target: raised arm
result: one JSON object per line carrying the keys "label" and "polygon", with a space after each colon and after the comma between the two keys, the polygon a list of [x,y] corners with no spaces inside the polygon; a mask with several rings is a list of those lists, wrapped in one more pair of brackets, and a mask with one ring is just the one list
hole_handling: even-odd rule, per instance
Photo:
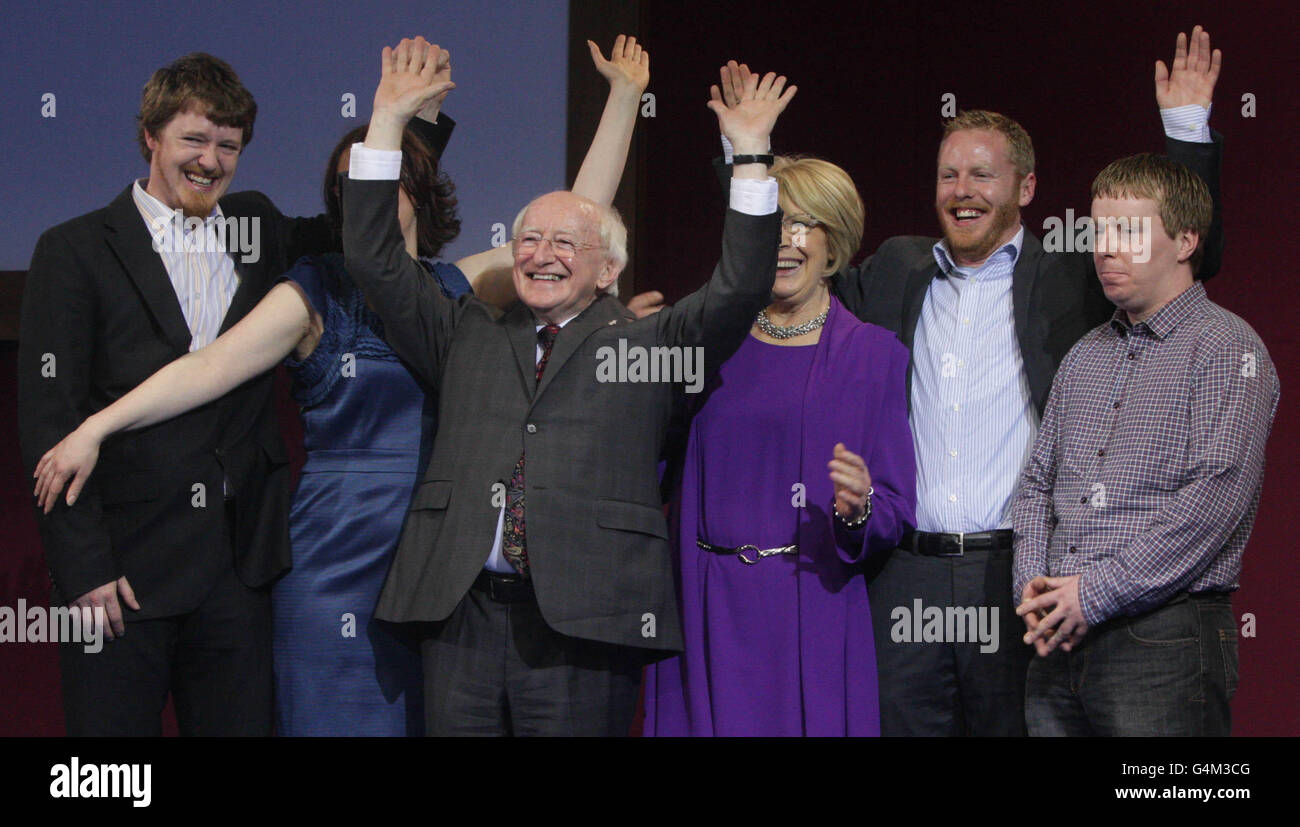
{"label": "raised arm", "polygon": [[[571,190],[600,204],[611,204],[620,184],[637,119],[642,95],[649,82],[649,55],[634,37],[619,35],[614,42],[609,59],[605,59],[596,43],[587,41],[595,68],[608,81],[610,88],[605,107],[595,134]],[[489,303],[503,307],[516,299],[511,272],[514,260],[508,244],[460,259],[456,264],[466,276],[478,297]]]}
{"label": "raised arm", "polygon": [[[780,236],[780,214],[777,204],[777,183],[767,175],[767,164],[760,160],[735,166],[724,230],[721,260],[708,282],[673,307],[656,314],[660,340],[664,345],[703,346],[707,374],[711,375],[742,344],[758,311],[768,304],[774,279]],[[767,150],[769,133],[797,90],[793,85],[785,89],[786,79],[769,72],[762,80],[752,74],[736,106],[726,106],[717,87],[712,87],[708,106],[716,113],[722,130],[733,144],[737,155],[761,155]]]}
{"label": "raised arm", "polygon": [[345,267],[384,322],[386,340],[423,380],[436,385],[442,349],[449,341],[456,306],[406,251],[397,216],[402,134],[409,120],[432,100],[454,86],[439,66],[440,48],[420,38],[403,40],[396,49],[385,46],[381,59],[381,77],[375,93],[373,112],[364,143],[351,147],[349,178],[342,191]]}
{"label": "raised arm", "polygon": [[69,506],[74,505],[95,465],[101,443],[114,433],[146,427],[206,404],[274,366],[296,349],[316,342],[322,324],[299,287],[292,282],[283,282],[271,290],[241,321],[210,344],[169,363],[111,405],[88,417],[79,427],[43,455],[35,470],[37,502],[48,515],[65,483],[71,477],[66,500]]}
{"label": "raised arm", "polygon": [[1209,128],[1208,120],[1213,94],[1221,69],[1222,55],[1220,50],[1211,48],[1209,33],[1196,25],[1189,38],[1185,33],[1178,33],[1174,56],[1169,67],[1157,59],[1155,65],[1155,93],[1166,133],[1166,149],[1168,156],[1190,168],[1206,182],[1213,204],[1212,223],[1202,243],[1202,261],[1196,277],[1205,280],[1216,274],[1221,266],[1223,242],[1222,200],[1220,194],[1220,174],[1223,137]]}

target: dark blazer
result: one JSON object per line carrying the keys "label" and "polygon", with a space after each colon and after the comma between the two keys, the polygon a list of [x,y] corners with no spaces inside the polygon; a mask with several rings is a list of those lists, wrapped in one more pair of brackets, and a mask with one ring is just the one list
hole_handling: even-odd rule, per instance
{"label": "dark blazer", "polygon": [[[143,608],[131,617],[141,619],[183,613],[195,607],[230,564],[222,486],[228,479],[233,497],[235,568],[245,585],[268,585],[291,567],[288,534],[289,466],[274,414],[272,372],[267,372],[209,404],[150,427],[116,435],[103,443],[99,463],[74,507],[68,508],[62,498],[50,515],[37,514],[56,602],[66,602],[125,574]],[[172,285],[128,186],[111,204],[46,231],[37,242],[23,297],[18,374],[20,442],[29,473],[43,454],[90,415],[112,403],[164,365],[188,352],[191,336]],[[248,263],[233,255],[240,284],[220,328],[223,333],[241,319],[298,257],[339,249],[339,240],[323,216],[309,219],[286,218],[261,192],[228,193],[220,202],[224,217],[255,219],[259,224],[259,257]],[[435,125],[415,118],[414,129],[440,156],[456,123],[443,114]]]}
{"label": "dark blazer", "polygon": [[391,621],[438,621],[450,616],[482,569],[493,544],[501,499],[496,498],[525,447],[528,554],[538,605],[549,627],[571,637],[654,650],[680,651],[683,646],[657,471],[676,387],[667,383],[600,382],[596,372],[603,348],[669,346],[702,346],[706,372],[711,375],[742,343],[757,312],[767,303],[775,275],[780,213],[757,217],[728,212],[721,261],[708,283],[673,307],[639,321],[614,297],[601,296],[559,332],[541,383],[535,389],[535,318],[521,302],[503,312],[469,296],[457,303],[445,298],[402,250],[391,181],[348,181],[344,193],[344,242],[349,272],[375,305],[392,348],[424,379],[439,389],[439,426],[431,460],[413,499],[394,560],[378,603],[376,617]]}
{"label": "dark blazer", "polygon": [[[266,585],[290,567],[287,520],[289,469],[273,411],[272,373],[267,372],[203,407],[147,428],[119,434],[104,442],[98,465],[73,508],[61,499],[50,515],[37,515],[57,600],[64,603],[125,574],[143,608],[132,616],[141,619],[182,613],[196,607],[230,563],[222,482],[228,477],[233,495],[235,566],[242,581],[251,586]],[[128,186],[111,204],[46,231],[37,243],[25,287],[18,363],[19,419],[23,459],[30,473],[43,454],[90,415],[112,403],[164,365],[188,352],[191,337],[172,284]],[[260,224],[260,257],[247,263],[234,256],[240,283],[221,327],[224,332],[247,313],[295,258],[333,247],[325,219],[288,219],[260,192],[228,194],[220,202],[225,217],[256,219]]]}
{"label": "dark blazer", "polygon": [[[1013,272],[1013,309],[1017,336],[1031,394],[1041,417],[1056,370],[1068,350],[1089,330],[1108,320],[1116,309],[1105,296],[1096,273],[1091,252],[1046,252],[1038,238],[1026,228],[1022,249]],[[895,331],[910,350],[929,283],[942,274],[931,249],[939,239],[919,236],[900,236],[887,239],[870,258],[835,275],[832,288],[843,304],[860,319]],[[1220,269],[1223,241],[1220,188],[1222,136],[1213,132],[1213,142],[1205,144],[1166,139],[1168,157],[1189,167],[1206,181],[1214,204],[1212,224],[1205,240],[1204,256],[1198,277],[1207,280]]]}

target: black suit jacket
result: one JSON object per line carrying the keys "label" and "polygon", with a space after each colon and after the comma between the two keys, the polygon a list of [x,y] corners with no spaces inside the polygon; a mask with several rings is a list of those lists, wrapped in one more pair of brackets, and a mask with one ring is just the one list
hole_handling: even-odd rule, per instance
{"label": "black suit jacket", "polygon": [[[1017,336],[1032,398],[1041,417],[1057,367],[1070,348],[1089,330],[1108,320],[1116,309],[1105,296],[1096,273],[1091,252],[1046,252],[1038,238],[1026,228],[1023,245],[1013,273],[1013,309]],[[887,239],[870,258],[837,274],[831,287],[844,305],[861,319],[895,331],[910,350],[930,281],[942,274],[932,251],[937,237],[901,236]],[[1220,188],[1222,136],[1215,132],[1209,144],[1166,139],[1168,156],[1195,171],[1207,183],[1214,205],[1212,224],[1206,236],[1204,256],[1198,277],[1206,280],[1219,271],[1223,242]]]}
{"label": "black suit jacket", "polygon": [[[182,613],[195,607],[231,562],[228,549],[233,541],[236,573],[246,585],[268,585],[291,567],[288,533],[289,466],[273,410],[273,373],[267,372],[207,405],[150,427],[106,439],[96,469],[74,507],[68,509],[62,497],[50,515],[36,513],[57,602],[66,602],[125,574],[142,606],[137,619]],[[128,187],[107,206],[48,230],[38,241],[24,289],[18,371],[20,441],[25,465],[31,472],[43,454],[90,415],[112,403],[164,365],[188,352],[191,338],[172,284]],[[240,284],[220,328],[223,333],[240,320],[299,257],[339,249],[339,240],[324,217],[288,219],[260,192],[225,195],[220,202],[224,217],[258,221],[258,258],[244,263],[242,254],[232,255]],[[415,118],[414,130],[441,156],[456,123],[443,114],[435,125]],[[223,486],[229,480],[236,535],[228,541]]]}
{"label": "black suit jacket", "polygon": [[[49,516],[37,515],[57,600],[64,603],[125,574],[141,604],[140,619],[186,612],[198,604],[221,572],[231,566],[222,483],[229,479],[235,516],[234,565],[242,581],[253,587],[270,583],[290,566],[287,524],[289,469],[273,412],[272,374],[267,372],[207,405],[147,428],[118,434],[103,443],[99,463],[76,504],[69,509],[62,498]],[[111,204],[46,231],[37,243],[25,287],[18,363],[19,421],[23,459],[30,473],[43,453],[93,414],[190,349],[191,335],[165,268],[128,186]],[[259,192],[229,194],[220,201],[225,217],[259,221],[260,256],[248,263],[233,255],[240,283],[222,325],[223,332],[245,315],[297,257],[334,247],[325,219],[287,219]]]}
{"label": "black suit jacket", "polygon": [[601,296],[559,332],[540,385],[535,382],[535,321],[527,307],[517,302],[504,313],[469,296],[457,303],[445,298],[402,249],[394,202],[395,181],[348,181],[344,194],[344,241],[348,270],[381,315],[389,344],[421,377],[439,390],[438,430],[432,457],[415,494],[375,616],[389,621],[437,621],[448,617],[465,595],[489,556],[497,526],[501,492],[524,448],[528,552],[538,605],[548,626],[568,636],[649,650],[678,651],[683,646],[657,471],[677,384],[602,381],[598,365],[621,348],[703,347],[705,373],[715,372],[743,341],[757,312],[767,303],[774,277],[779,235],[780,212],[758,217],[728,212],[721,261],[708,283],[673,307],[639,321],[614,297]]}

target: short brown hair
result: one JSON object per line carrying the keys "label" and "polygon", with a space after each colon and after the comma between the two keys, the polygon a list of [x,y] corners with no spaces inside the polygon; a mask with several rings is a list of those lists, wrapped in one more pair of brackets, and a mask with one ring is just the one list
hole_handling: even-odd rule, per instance
{"label": "short brown hair", "polygon": [[1141,153],[1116,160],[1103,169],[1094,180],[1091,190],[1092,197],[1146,199],[1155,200],[1166,234],[1173,240],[1179,232],[1189,231],[1197,234],[1198,244],[1189,261],[1193,274],[1197,274],[1204,255],[1204,241],[1212,220],[1213,204],[1207,185],[1200,177],[1185,166],[1166,157],[1149,153]]}
{"label": "short brown hair", "polygon": [[257,107],[252,94],[245,88],[232,68],[225,62],[209,54],[196,52],[180,58],[168,66],[156,70],[143,88],[137,135],[141,152],[146,161],[151,161],[151,153],[146,140],[146,134],[154,136],[179,112],[195,110],[217,125],[238,128],[244,132],[241,149],[251,143]]}
{"label": "short brown hair", "polygon": [[781,199],[790,205],[809,212],[823,227],[827,235],[830,264],[837,269],[843,268],[860,247],[864,230],[865,212],[863,202],[851,177],[841,168],[827,161],[813,157],[791,156],[778,156],[770,170],[770,175],[777,180]]}
{"label": "short brown hair", "polygon": [[1031,138],[1023,127],[1016,121],[999,113],[983,110],[970,110],[961,112],[945,123],[942,141],[954,132],[966,130],[985,130],[1000,133],[1007,139],[1009,156],[1021,180],[1035,171],[1035,156]]}
{"label": "short brown hair", "polygon": [[[402,135],[400,184],[414,207],[417,224],[417,252],[420,257],[436,257],[445,245],[457,236],[460,229],[454,185],[448,176],[439,170],[439,157],[409,125]],[[324,196],[327,216],[337,238],[341,238],[341,199],[337,187],[337,167],[342,154],[355,143],[364,141],[369,124],[363,124],[346,133],[336,145],[330,156],[324,179]]]}

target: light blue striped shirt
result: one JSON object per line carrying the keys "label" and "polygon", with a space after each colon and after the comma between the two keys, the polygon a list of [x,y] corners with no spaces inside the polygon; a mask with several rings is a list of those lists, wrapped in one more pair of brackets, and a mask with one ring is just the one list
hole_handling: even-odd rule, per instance
{"label": "light blue striped shirt", "polygon": [[233,258],[227,254],[223,215],[218,204],[200,226],[194,219],[187,223],[181,213],[168,207],[145,190],[140,179],[134,183],[133,199],[152,237],[155,250],[159,253],[175,292],[186,323],[192,335],[189,351],[198,350],[216,339],[239,284]]}
{"label": "light blue striped shirt", "polygon": [[943,240],[934,246],[934,256],[945,275],[931,280],[914,336],[910,416],[917,461],[917,529],[923,531],[976,532],[1010,527],[1009,504],[1021,470],[1036,436],[1037,420],[1016,336],[1012,295],[1013,271],[1026,232],[1022,226],[1017,235],[977,268],[955,267]]}

